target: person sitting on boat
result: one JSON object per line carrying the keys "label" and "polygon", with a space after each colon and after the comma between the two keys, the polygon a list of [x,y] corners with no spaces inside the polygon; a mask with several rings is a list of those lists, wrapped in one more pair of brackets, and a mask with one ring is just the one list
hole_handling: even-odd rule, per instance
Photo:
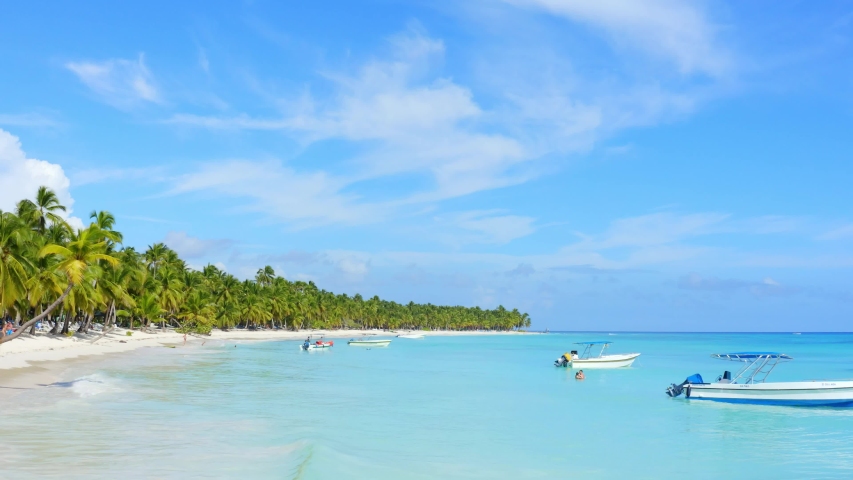
{"label": "person sitting on boat", "polygon": [[584,376],[583,370],[580,370],[576,373],[575,378],[575,379],[580,380],[584,380],[585,378],[585,374]]}

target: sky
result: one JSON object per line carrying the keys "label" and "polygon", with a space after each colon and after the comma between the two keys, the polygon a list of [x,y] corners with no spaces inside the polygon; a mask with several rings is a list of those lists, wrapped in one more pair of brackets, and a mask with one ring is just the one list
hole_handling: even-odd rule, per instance
{"label": "sky", "polygon": [[198,269],[210,262],[241,278],[250,278],[265,264],[290,280],[310,280],[327,290],[399,301],[519,309],[532,315],[533,329],[616,331],[852,331],[853,323],[853,1],[546,0],[392,1],[383,0],[47,2],[7,2],[0,15],[0,209],[7,210],[45,184],[58,192],[74,225],[84,225],[93,209],[113,212],[127,244],[141,250],[163,241]]}

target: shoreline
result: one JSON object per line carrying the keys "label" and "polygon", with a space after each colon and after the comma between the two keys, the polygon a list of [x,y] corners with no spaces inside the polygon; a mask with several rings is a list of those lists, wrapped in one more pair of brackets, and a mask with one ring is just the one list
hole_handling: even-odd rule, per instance
{"label": "shoreline", "polygon": [[[126,329],[117,328],[104,336],[100,333],[76,334],[70,338],[40,333],[22,336],[13,341],[0,345],[0,389],[28,389],[40,382],[47,383],[59,380],[56,375],[61,368],[69,366],[69,362],[79,360],[88,361],[97,356],[130,352],[143,348],[164,346],[169,347],[200,346],[209,341],[302,341],[308,336],[317,337],[322,336],[332,339],[361,337],[367,335],[381,337],[395,336],[406,331],[354,330],[304,330],[298,331],[233,329],[228,331],[215,330],[208,336],[186,335],[186,345],[184,345],[184,335],[173,330],[147,332],[135,329],[129,337]],[[497,331],[416,331],[427,336],[536,335],[539,332]],[[26,377],[35,377],[28,381]]]}

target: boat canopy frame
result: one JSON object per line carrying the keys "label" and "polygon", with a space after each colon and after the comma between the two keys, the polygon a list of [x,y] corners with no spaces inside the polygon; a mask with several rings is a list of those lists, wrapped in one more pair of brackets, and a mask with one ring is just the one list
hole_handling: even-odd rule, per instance
{"label": "boat canopy frame", "polygon": [[[583,352],[578,356],[578,360],[583,360],[591,358],[601,358],[606,350],[612,342],[606,341],[595,341],[591,342],[576,342],[575,345],[580,345],[584,346]],[[592,357],[590,355],[592,347],[598,345],[603,345],[597,357]]]}
{"label": "boat canopy frame", "polygon": [[735,384],[747,384],[764,383],[769,375],[780,362],[794,359],[788,355],[772,352],[737,352],[739,353],[717,354],[711,354],[712,358],[742,362],[746,364],[735,374],[730,383]]}

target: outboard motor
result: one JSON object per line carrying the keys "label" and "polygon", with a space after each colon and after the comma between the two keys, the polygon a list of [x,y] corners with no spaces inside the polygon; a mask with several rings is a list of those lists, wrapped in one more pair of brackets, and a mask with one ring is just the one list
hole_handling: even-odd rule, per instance
{"label": "outboard motor", "polygon": [[666,392],[669,396],[674,398],[679,396],[683,391],[684,386],[690,384],[700,384],[704,383],[702,378],[700,374],[694,374],[686,379],[685,381],[680,384],[672,384],[667,388]]}
{"label": "outboard motor", "polygon": [[560,367],[565,367],[568,365],[569,361],[566,357],[565,353],[559,357],[554,363],[555,366]]}

